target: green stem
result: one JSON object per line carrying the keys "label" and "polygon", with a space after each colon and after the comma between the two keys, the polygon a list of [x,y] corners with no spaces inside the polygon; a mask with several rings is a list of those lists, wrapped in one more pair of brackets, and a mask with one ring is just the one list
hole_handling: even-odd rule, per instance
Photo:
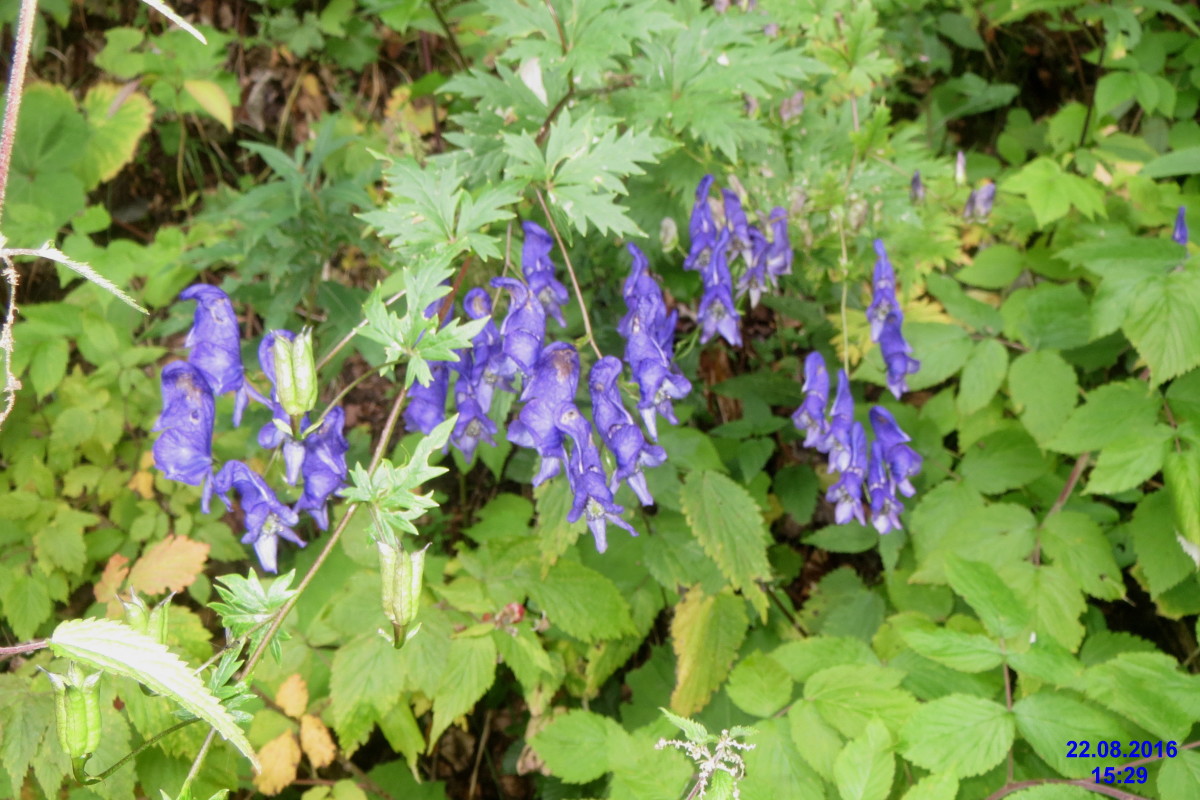
{"label": "green stem", "polygon": [[[364,319],[358,323],[324,356],[318,361],[316,366],[317,370],[321,369],[333,359],[341,350],[345,348],[359,331],[369,323]],[[386,300],[384,305],[389,306],[393,304],[405,295],[405,291],[401,290]]]}
{"label": "green stem", "polygon": [[603,355],[596,345],[587,306],[575,271],[562,238],[548,206],[540,189],[535,189],[535,195],[544,213],[564,260],[580,307],[587,341],[598,358],[603,358]]}
{"label": "green stem", "polygon": [[76,775],[77,781],[81,776],[87,780],[79,781],[86,785],[97,783],[106,779],[141,752],[154,745],[167,736],[193,723],[200,721],[198,717],[182,721],[162,731],[144,742],[97,776],[87,776],[82,770],[82,765]]}

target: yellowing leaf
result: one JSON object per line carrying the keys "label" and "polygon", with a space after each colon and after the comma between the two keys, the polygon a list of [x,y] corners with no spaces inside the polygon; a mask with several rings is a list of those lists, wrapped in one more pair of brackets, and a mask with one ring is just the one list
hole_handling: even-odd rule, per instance
{"label": "yellowing leaf", "polygon": [[108,561],[100,578],[95,585],[94,590],[96,601],[102,603],[108,603],[116,599],[116,595],[129,572],[129,559],[119,553],[114,553]]}
{"label": "yellowing leaf", "polygon": [[131,587],[145,594],[161,594],[167,591],[181,591],[193,583],[196,577],[204,568],[210,547],[208,544],[194,541],[181,536],[169,536],[150,547],[134,565],[128,575]]}
{"label": "yellowing leaf", "polygon": [[229,131],[233,129],[232,107],[228,98],[223,89],[212,81],[194,80],[185,80],[183,89],[200,105],[203,110],[216,119]]}
{"label": "yellowing leaf", "polygon": [[155,107],[145,95],[111,83],[101,83],[89,90],[81,105],[88,122],[89,135],[85,150],[85,156],[80,165],[86,186],[95,186],[112,179],[133,158],[140,140],[150,129]]}
{"label": "yellowing leaf", "polygon": [[301,756],[301,751],[294,735],[289,730],[269,742],[258,752],[262,772],[254,777],[254,786],[265,795],[275,795],[293,783],[297,776],[297,769]]}
{"label": "yellowing leaf", "polygon": [[671,627],[674,651],[677,657],[676,682],[670,701],[671,709],[677,714],[689,716],[704,708],[712,694],[728,674],[745,634],[748,622],[743,599],[726,590],[715,596],[706,595],[697,587],[693,587],[676,608]]}
{"label": "yellowing leaf", "polygon": [[300,742],[304,753],[314,768],[319,769],[332,763],[336,755],[336,746],[328,729],[318,717],[306,714],[301,717],[300,724]]}
{"label": "yellowing leaf", "polygon": [[153,473],[148,470],[137,470],[127,483],[125,487],[135,491],[143,500],[150,500],[154,498],[154,493],[153,484],[154,478]]}
{"label": "yellowing leaf", "polygon": [[307,708],[309,697],[306,681],[297,673],[291,675],[283,681],[276,693],[275,701],[282,711],[289,716],[297,719],[301,717]]}

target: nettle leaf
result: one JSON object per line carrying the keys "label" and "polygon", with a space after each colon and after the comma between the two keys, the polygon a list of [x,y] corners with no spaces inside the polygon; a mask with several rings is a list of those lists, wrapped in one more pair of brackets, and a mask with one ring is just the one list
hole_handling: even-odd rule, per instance
{"label": "nettle leaf", "polygon": [[1092,742],[1112,740],[1130,741],[1137,736],[1136,730],[1117,716],[1068,693],[1044,689],[1018,701],[1013,708],[1017,730],[1041,758],[1058,772],[1073,778],[1087,777],[1095,767],[1117,766],[1128,758],[1099,758],[1093,749],[1093,757],[1085,759],[1068,757],[1067,741],[1083,740]]}
{"label": "nettle leaf", "polygon": [[1099,526],[1090,516],[1078,511],[1061,511],[1043,520],[1039,535],[1044,555],[1061,567],[1089,594],[1100,599],[1113,600],[1124,596],[1125,592],[1120,570],[1113,555],[1113,545],[1104,535]]}
{"label": "nettle leaf", "polygon": [[834,781],[842,800],[883,800],[888,796],[895,770],[895,760],[892,754],[892,736],[880,720],[872,720],[867,726],[862,735],[849,742],[835,760],[833,769]]}
{"label": "nettle leaf", "polygon": [[[751,740],[755,748],[743,754],[746,767],[746,775],[739,785],[741,796],[747,800],[776,800],[782,797],[819,797],[824,793],[820,778],[806,763],[801,751],[812,744],[808,739],[797,739],[790,731],[787,721],[780,719],[766,719],[755,722],[755,734]],[[803,742],[804,748],[797,746],[796,742]]]}
{"label": "nettle leaf", "polygon": [[847,737],[861,736],[871,719],[877,718],[895,733],[917,707],[917,701],[910,693],[898,686],[905,676],[901,671],[878,666],[858,665],[843,665],[829,668],[813,675],[804,685],[804,699],[812,703],[826,722]]}
{"label": "nettle leaf", "polygon": [[804,746],[800,750],[802,758],[822,777],[829,781],[833,781],[833,766],[845,743],[841,734],[822,718],[814,703],[802,699],[793,704],[788,714],[790,730],[794,741],[804,742]]}
{"label": "nettle leaf", "polygon": [[[555,718],[529,738],[529,745],[545,763],[552,774],[566,783],[575,784],[590,783],[613,769],[610,755],[610,741],[619,747],[622,739],[629,739],[628,733],[612,718],[582,710],[572,710]],[[588,757],[581,757],[584,752]]]}
{"label": "nettle leaf", "polygon": [[250,761],[257,771],[259,765],[253,750],[243,732],[226,709],[187,665],[163,645],[120,622],[98,619],[64,621],[56,628],[49,641],[51,651],[57,656],[74,660],[113,674],[133,678],[152,690],[167,697],[211,726]]}
{"label": "nettle leaf", "polygon": [[1032,620],[1031,610],[989,563],[977,561],[970,561],[952,554],[946,560],[945,570],[947,579],[954,591],[964,598],[992,634],[1004,638],[1014,637],[1029,630]]}
{"label": "nettle leaf", "polygon": [[705,470],[691,473],[687,476],[680,494],[682,508],[690,526],[707,554],[714,560],[732,587],[744,593],[765,620],[767,600],[757,582],[770,578],[770,567],[766,551],[769,541],[759,506],[742,486],[720,473]]}
{"label": "nettle leaf", "polygon": [[433,721],[429,736],[427,754],[432,752],[439,738],[455,719],[470,711],[492,685],[495,674],[497,650],[491,637],[470,638],[457,638],[450,641],[444,670],[433,700]]}
{"label": "nettle leaf", "polygon": [[1019,414],[1021,422],[1039,444],[1044,447],[1060,430],[1074,408],[1078,394],[1078,388],[1075,370],[1056,351],[1040,350],[1019,355],[1009,367],[1007,380],[1014,410]]}
{"label": "nettle leaf", "polygon": [[530,597],[539,609],[545,612],[550,622],[568,634],[586,642],[616,638],[635,633],[629,605],[614,583],[604,575],[575,561],[560,558],[543,577],[533,573],[537,567],[524,567],[529,574],[527,584]]}
{"label": "nettle leaf", "polygon": [[1014,716],[997,702],[969,695],[952,694],[921,705],[901,730],[901,752],[906,759],[923,768],[936,772],[951,771],[960,777],[968,777],[984,773],[1002,761],[1012,745],[1014,734]]}
{"label": "nettle leaf", "polygon": [[706,595],[697,587],[692,587],[676,607],[671,626],[671,631],[676,659],[676,684],[672,692],[670,706],[676,713],[686,716],[701,710],[727,676],[746,633],[748,622],[743,599],[726,590],[716,595]]}
{"label": "nettle leaf", "polygon": [[1055,221],[1067,215],[1073,207],[1090,219],[1107,216],[1104,207],[1104,193],[1096,183],[1066,172],[1056,161],[1044,156],[1032,161],[1000,184],[1000,189],[1024,196],[1028,202],[1040,228],[1045,228]]}
{"label": "nettle leaf", "polygon": [[960,414],[967,416],[987,405],[999,390],[1004,381],[1008,368],[1008,355],[1004,346],[995,339],[986,339],[976,343],[962,370],[957,398],[957,404]]}
{"label": "nettle leaf", "polygon": [[1200,349],[1195,345],[1200,339],[1200,272],[1191,269],[1158,275],[1141,284],[1132,299],[1122,328],[1149,367],[1153,384],[1157,385],[1200,365]]}
{"label": "nettle leaf", "polygon": [[1164,481],[1167,493],[1171,500],[1176,528],[1176,532],[1195,547],[1200,547],[1200,450],[1191,447],[1180,452],[1169,452],[1164,459]]}

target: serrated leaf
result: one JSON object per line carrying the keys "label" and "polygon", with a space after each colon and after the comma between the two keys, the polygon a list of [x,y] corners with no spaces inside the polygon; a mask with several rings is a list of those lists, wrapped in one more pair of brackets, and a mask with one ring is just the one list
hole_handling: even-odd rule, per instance
{"label": "serrated leaf", "polygon": [[904,674],[897,670],[877,666],[857,665],[843,665],[829,668],[816,673],[804,685],[804,698],[815,706],[824,720],[846,737],[860,736],[871,719],[878,718],[892,731],[896,731],[918,706],[915,698],[906,690],[898,688]]}
{"label": "serrated leaf", "polygon": [[68,341],[60,338],[42,340],[32,349],[29,362],[29,377],[38,399],[43,399],[59,385],[66,373],[69,355]]}
{"label": "serrated leaf", "polygon": [[337,748],[327,727],[319,718],[309,714],[303,714],[300,718],[300,745],[305,755],[315,769],[320,769],[332,764],[336,756]]}
{"label": "serrated leaf", "polygon": [[673,724],[679,727],[689,741],[697,743],[709,742],[712,736],[704,725],[689,718],[678,715],[665,708],[659,708],[660,712]]}
{"label": "serrated leaf", "polygon": [[433,701],[433,721],[429,736],[428,752],[432,752],[440,736],[455,719],[471,710],[493,683],[496,664],[496,646],[490,637],[452,639],[448,652],[447,663]]}
{"label": "serrated leaf", "polygon": [[373,633],[359,636],[336,650],[332,663],[329,688],[333,726],[345,751],[350,754],[364,742],[377,721],[389,712],[405,688],[405,677],[397,651],[379,636]]}
{"label": "serrated leaf", "polygon": [[999,390],[1004,381],[1008,367],[1008,355],[1004,346],[994,339],[985,339],[976,343],[962,370],[957,398],[957,404],[960,414],[967,416],[987,405]]}
{"label": "serrated leaf", "polygon": [[635,633],[628,603],[613,582],[601,573],[570,559],[561,559],[551,567],[543,578],[532,574],[528,583],[528,591],[537,608],[545,612],[550,622],[568,634],[586,642],[617,638]]}
{"label": "serrated leaf", "polygon": [[909,789],[900,800],[954,800],[958,793],[959,783],[957,776],[952,772],[938,772],[924,777]]}
{"label": "serrated leaf", "polygon": [[1200,547],[1200,450],[1191,447],[1181,452],[1170,452],[1164,456],[1163,473],[1166,492],[1171,501],[1176,532],[1195,547]]}
{"label": "serrated leaf", "polygon": [[734,589],[741,591],[749,598],[765,621],[767,600],[756,582],[770,578],[770,567],[766,552],[768,539],[759,506],[744,488],[723,474],[710,471],[701,471],[688,474],[680,493],[682,508],[690,526],[707,554],[713,559]]}
{"label": "serrated leaf", "polygon": [[981,634],[972,634],[945,628],[911,628],[900,632],[902,637],[912,649],[921,655],[958,671],[973,673],[988,671],[1000,665],[1003,655],[998,643]]}
{"label": "serrated leaf", "polygon": [[1164,458],[1170,449],[1169,441],[1175,436],[1173,430],[1165,425],[1156,425],[1150,430],[1113,440],[1102,449],[1089,476],[1086,492],[1090,494],[1113,494],[1136,488],[1151,478],[1163,468]]}
{"label": "serrated leaf", "polygon": [[60,749],[53,733],[55,724],[55,706],[53,692],[31,692],[28,678],[19,678],[14,674],[5,674],[0,685],[0,731],[3,735],[0,739],[0,762],[17,789],[24,783],[24,779],[43,741],[56,750]]}
{"label": "serrated leaf", "polygon": [[1105,384],[1089,392],[1085,403],[1074,411],[1047,445],[1050,449],[1072,454],[1099,450],[1115,439],[1153,428],[1162,404],[1157,392],[1148,392],[1145,383],[1132,381]]}
{"label": "serrated leaf", "polygon": [[[546,765],[554,776],[569,784],[589,783],[613,769],[609,756],[609,741],[629,737],[622,727],[611,718],[583,710],[573,710],[555,718],[547,725],[529,738],[529,744]],[[580,753],[588,753],[587,758],[580,757]]]}
{"label": "serrated leaf", "polygon": [[822,718],[814,703],[806,700],[798,700],[792,707],[788,714],[790,728],[793,740],[805,743],[800,750],[802,758],[819,774],[828,781],[833,781],[833,766],[844,745],[844,738]]}
{"label": "serrated leaf", "polygon": [[1025,485],[1039,477],[1050,469],[1050,463],[1030,436],[1020,429],[1000,430],[983,437],[969,447],[958,467],[958,472],[967,484],[985,494],[999,494]]}
{"label": "serrated leaf", "polygon": [[1122,328],[1150,368],[1152,384],[1157,385],[1184,373],[1200,364],[1200,349],[1194,345],[1200,338],[1200,273],[1193,270],[1168,272],[1141,283],[1131,302]]}
{"label": "serrated leaf", "polygon": [[905,758],[923,768],[936,772],[951,771],[960,777],[968,777],[984,773],[1003,760],[1012,745],[1014,734],[1013,715],[1002,705],[993,701],[969,695],[952,694],[923,704],[901,730],[901,751]]}
{"label": "serrated leaf", "polygon": [[1040,637],[1049,636],[1071,652],[1077,651],[1085,633],[1083,624],[1078,620],[1087,607],[1081,590],[1065,571],[1055,565],[1035,565],[1023,561],[1002,565],[999,572],[1003,578],[1032,611],[1032,622],[1035,633]]}
{"label": "serrated leaf", "polygon": [[1177,758],[1165,760],[1159,772],[1156,785],[1162,800],[1188,800],[1200,796],[1200,754],[1192,750],[1179,751]]}
{"label": "serrated leaf", "polygon": [[1089,594],[1100,599],[1111,600],[1124,596],[1125,592],[1120,570],[1113,555],[1113,547],[1096,522],[1085,513],[1074,511],[1061,511],[1044,519],[1039,535],[1044,554],[1061,567]]}
{"label": "serrated leaf", "polygon": [[149,547],[131,568],[129,574],[130,586],[142,593],[154,595],[166,592],[181,592],[192,584],[205,567],[210,545],[180,536],[169,535],[162,540]]}
{"label": "serrated leaf", "polygon": [[1033,160],[1001,184],[1003,190],[1023,195],[1032,209],[1039,228],[1044,228],[1069,213],[1072,207],[1076,208],[1090,219],[1098,215],[1105,216],[1102,193],[1098,185],[1078,176],[1066,173],[1058,163],[1049,158],[1042,157]]}
{"label": "serrated leaf", "polygon": [[896,763],[891,752],[891,736],[881,722],[872,719],[862,735],[850,741],[836,758],[833,769],[834,781],[843,800],[884,800],[890,790]]}
{"label": "serrated leaf", "polygon": [[32,576],[19,571],[3,590],[4,617],[19,640],[32,639],[40,626],[50,618],[52,609],[51,602],[44,580],[41,576]]}
{"label": "serrated leaf", "polygon": [[49,641],[50,649],[59,657],[72,659],[107,672],[132,678],[154,691],[167,697],[211,726],[259,769],[258,761],[243,732],[220,702],[182,661],[161,644],[119,622],[97,619],[69,620],[58,625]]}
{"label": "serrated leaf", "polygon": [[298,719],[303,715],[308,706],[309,697],[307,683],[299,673],[294,673],[286,678],[275,693],[275,703],[285,714],[293,718]]}
{"label": "serrated leaf", "polygon": [[800,740],[807,749],[812,742],[792,737],[785,719],[765,719],[755,723],[755,731],[751,740],[755,748],[743,754],[746,770],[746,776],[740,783],[741,796],[747,800],[777,800],[781,798],[798,798],[819,797],[823,792],[820,778],[806,763],[796,742]]}
{"label": "serrated leaf", "polygon": [[1004,638],[1012,637],[1028,630],[1032,620],[1030,609],[990,564],[978,561],[970,561],[951,554],[946,560],[946,577],[952,588],[970,604],[983,623],[994,635]]}
{"label": "serrated leaf", "polygon": [[1164,740],[1183,740],[1192,726],[1200,717],[1200,677],[1181,672],[1177,662],[1165,653],[1123,653],[1103,663],[1087,669],[1083,681],[1085,695],[1123,716]]}
{"label": "serrated leaf", "polygon": [[790,701],[793,687],[790,677],[781,665],[769,655],[756,651],[739,662],[730,675],[726,690],[730,698],[737,707],[754,716],[769,717],[782,708]]}
{"label": "serrated leaf", "polygon": [[254,779],[254,787],[264,794],[274,795],[291,785],[296,779],[301,756],[300,746],[291,730],[287,730],[265,744],[260,751],[262,769]]}
{"label": "serrated leaf", "polygon": [[1143,499],[1137,506],[1129,526],[1139,566],[1145,577],[1145,581],[1152,597],[1156,598],[1195,573],[1195,565],[1186,554],[1175,536],[1176,521],[1172,509],[1171,499],[1167,491],[1159,491]]}
{"label": "serrated leaf", "polygon": [[1008,372],[1008,384],[1014,408],[1020,416],[1021,422],[1040,445],[1044,446],[1056,435],[1075,407],[1078,391],[1075,370],[1055,352],[1043,350],[1019,355],[1012,363]]}
{"label": "serrated leaf", "polygon": [[713,596],[704,594],[698,587],[693,587],[676,607],[671,626],[674,651],[676,655],[676,682],[670,701],[672,710],[685,717],[704,708],[712,694],[727,676],[746,632],[748,623],[743,600],[727,590]]}
{"label": "serrated leaf", "polygon": [[138,92],[123,91],[122,87],[111,83],[100,83],[89,89],[80,106],[88,121],[89,136],[79,168],[86,186],[93,187],[110,180],[134,157],[139,141],[149,130],[154,116],[154,107],[146,96]]}
{"label": "serrated leaf", "polygon": [[1069,693],[1045,689],[1016,702],[1013,708],[1017,730],[1041,758],[1059,773],[1074,778],[1084,778],[1096,767],[1117,766],[1127,758],[1099,758],[1093,751],[1093,757],[1086,759],[1068,757],[1067,741],[1072,740],[1084,740],[1092,742],[1112,740],[1131,741],[1137,732],[1122,720],[1109,712],[1099,709]]}

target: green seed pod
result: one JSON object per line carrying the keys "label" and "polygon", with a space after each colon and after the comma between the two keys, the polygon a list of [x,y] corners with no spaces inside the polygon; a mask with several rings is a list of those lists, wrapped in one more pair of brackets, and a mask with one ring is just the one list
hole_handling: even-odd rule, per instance
{"label": "green seed pod", "polygon": [[130,600],[118,598],[124,608],[126,624],[131,628],[142,633],[146,633],[150,613],[145,603],[135,590],[130,590]]}
{"label": "green seed pod", "polygon": [[55,708],[57,733],[60,746],[73,760],[87,758],[98,748],[102,729],[100,714],[99,686],[100,672],[85,677],[82,671],[75,662],[70,662],[66,677],[45,671],[55,691]]}
{"label": "green seed pod", "polygon": [[401,548],[382,541],[376,542],[380,557],[382,588],[382,602],[385,614],[392,623],[397,648],[404,643],[409,625],[414,621],[417,615],[422,584],[426,548],[407,554]]}
{"label": "green seed pod", "polygon": [[169,605],[175,593],[173,591],[150,611],[145,631],[148,636],[162,645],[167,643]]}
{"label": "green seed pod", "polygon": [[275,362],[276,391],[279,402],[291,417],[300,417],[317,404],[317,378],[312,346],[312,329],[306,329],[291,342],[279,336],[275,337],[273,351]]}

